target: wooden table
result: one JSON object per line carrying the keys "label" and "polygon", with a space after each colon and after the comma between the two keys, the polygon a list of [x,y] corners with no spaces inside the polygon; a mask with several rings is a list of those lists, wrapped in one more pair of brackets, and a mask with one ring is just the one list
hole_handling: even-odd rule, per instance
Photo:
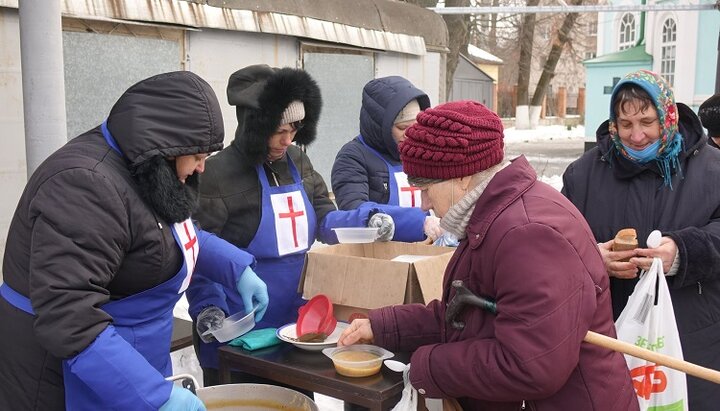
{"label": "wooden table", "polygon": [[177,350],[193,345],[192,338],[192,328],[193,322],[174,317],[173,320],[173,328],[171,340],[171,352]]}
{"label": "wooden table", "polygon": [[[389,410],[399,402],[404,385],[401,373],[394,372],[383,366],[380,373],[367,377],[355,378],[345,377],[337,374],[331,360],[320,352],[305,351],[284,342],[280,345],[251,352],[236,347],[224,346],[219,349],[219,377],[221,385],[231,383],[231,369],[247,373],[301,389],[312,391],[377,411]],[[410,354],[396,354],[393,359],[408,363]]]}

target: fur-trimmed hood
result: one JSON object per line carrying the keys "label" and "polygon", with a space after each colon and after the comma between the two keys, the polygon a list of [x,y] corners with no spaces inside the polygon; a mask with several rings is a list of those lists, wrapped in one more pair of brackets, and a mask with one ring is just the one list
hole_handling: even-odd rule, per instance
{"label": "fur-trimmed hood", "polygon": [[250,160],[257,164],[262,163],[267,157],[268,151],[267,142],[279,127],[282,113],[292,100],[299,100],[303,102],[305,110],[304,126],[297,133],[294,140],[297,144],[307,145],[315,140],[322,103],[321,93],[317,84],[305,70],[290,68],[273,68],[266,65],[252,65],[239,70],[232,74],[229,79],[227,93],[229,104],[236,106],[238,125],[232,145]]}

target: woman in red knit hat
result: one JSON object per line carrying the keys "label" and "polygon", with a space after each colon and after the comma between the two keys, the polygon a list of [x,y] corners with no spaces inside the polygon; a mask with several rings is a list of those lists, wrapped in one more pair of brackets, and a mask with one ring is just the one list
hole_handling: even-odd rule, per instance
{"label": "woman in red knit hat", "polygon": [[[370,311],[369,319],[355,320],[340,338],[340,346],[367,341],[395,351],[414,351],[408,378],[415,390],[429,398],[456,398],[464,410],[513,410],[524,409],[571,410],[639,410],[626,363],[621,354],[582,342],[589,329],[615,338],[607,276],[594,239],[582,215],[557,190],[537,180],[537,175],[524,157],[504,162],[502,122],[495,113],[473,100],[445,103],[419,114],[415,125],[406,130],[406,140],[399,146],[403,168],[411,184],[421,188],[423,208],[432,208],[441,219],[440,226],[461,240],[445,272],[443,297],[425,306],[417,304],[386,307]],[[469,292],[496,302],[496,314],[473,305],[468,296]]]}

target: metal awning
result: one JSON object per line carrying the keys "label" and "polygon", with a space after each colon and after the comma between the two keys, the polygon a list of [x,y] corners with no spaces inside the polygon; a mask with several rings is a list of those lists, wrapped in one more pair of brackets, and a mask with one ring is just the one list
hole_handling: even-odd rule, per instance
{"label": "metal awning", "polygon": [[422,55],[427,50],[447,52],[448,40],[447,28],[442,17],[431,11],[408,3],[385,0],[185,0],[231,11],[251,12],[258,23],[260,31],[297,36],[370,48],[395,51]]}
{"label": "metal awning", "polygon": [[[62,16],[86,19],[114,19],[129,23],[136,22],[174,25],[201,29],[207,28],[286,35],[365,48],[398,52],[423,56],[429,50],[443,52],[448,52],[448,33],[443,18],[430,10],[406,3],[387,0],[165,0],[139,1],[108,0],[61,0]],[[18,8],[18,0],[0,0],[0,7]]]}

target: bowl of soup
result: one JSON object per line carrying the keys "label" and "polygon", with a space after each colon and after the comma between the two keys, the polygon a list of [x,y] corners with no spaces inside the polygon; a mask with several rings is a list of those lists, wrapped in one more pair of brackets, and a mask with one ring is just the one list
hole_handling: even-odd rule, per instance
{"label": "bowl of soup", "polygon": [[377,346],[362,344],[353,345],[333,348],[327,348],[322,350],[323,354],[332,360],[338,374],[349,377],[364,377],[373,375],[379,372],[384,360],[393,357],[393,353]]}

